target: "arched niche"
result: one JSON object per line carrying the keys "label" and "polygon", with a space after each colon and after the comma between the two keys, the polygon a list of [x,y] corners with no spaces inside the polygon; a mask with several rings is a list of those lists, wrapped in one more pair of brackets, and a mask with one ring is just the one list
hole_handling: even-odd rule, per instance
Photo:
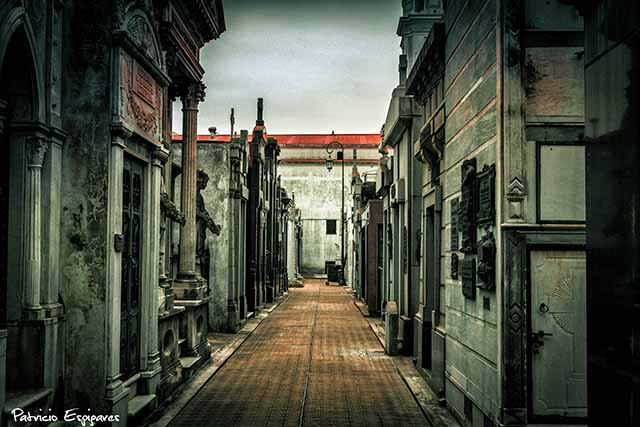
{"label": "arched niche", "polygon": [[12,120],[16,121],[45,122],[44,84],[38,64],[35,37],[28,15],[23,8],[19,7],[12,10],[0,26],[0,98],[8,103],[7,110],[12,116]]}
{"label": "arched niche", "polygon": [[2,110],[0,114],[3,118],[2,130],[0,134],[0,148],[4,154],[0,158],[0,323],[20,318],[21,308],[21,289],[24,265],[22,257],[24,241],[26,235],[24,222],[26,185],[25,180],[26,172],[25,165],[29,150],[25,143],[39,129],[44,117],[43,86],[39,73],[33,33],[27,14],[22,8],[15,8],[0,26],[0,102]]}

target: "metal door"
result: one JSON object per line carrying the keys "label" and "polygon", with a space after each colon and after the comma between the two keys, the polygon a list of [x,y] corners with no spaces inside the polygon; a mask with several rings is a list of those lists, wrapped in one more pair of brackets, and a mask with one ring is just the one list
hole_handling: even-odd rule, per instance
{"label": "metal door", "polygon": [[531,252],[531,320],[530,343],[532,366],[532,391],[533,415],[539,417],[586,417],[586,279],[586,259],[584,251],[549,250]]}
{"label": "metal door", "polygon": [[123,210],[122,215],[123,225],[124,247],[122,254],[121,303],[120,371],[126,379],[139,371],[140,349],[140,310],[142,229],[144,204],[143,199],[144,190],[143,185],[143,176],[144,166],[133,159],[125,157],[123,175]]}

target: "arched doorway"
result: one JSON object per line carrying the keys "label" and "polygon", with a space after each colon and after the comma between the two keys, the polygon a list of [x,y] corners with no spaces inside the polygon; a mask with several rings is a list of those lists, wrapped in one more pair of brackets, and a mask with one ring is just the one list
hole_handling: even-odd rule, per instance
{"label": "arched doorway", "polygon": [[37,95],[35,71],[31,47],[24,26],[20,25],[13,33],[7,46],[0,64],[0,116],[4,118],[0,140],[0,147],[5,154],[0,157],[0,329],[5,329],[11,305],[19,300],[18,295],[7,295],[11,291],[7,286],[10,281],[10,269],[20,262],[12,250],[20,244],[14,241],[22,237],[15,230],[15,218],[20,214],[11,210],[12,202],[22,197],[18,193],[22,187],[20,170],[16,174],[17,160],[23,158],[26,153],[24,145],[18,147],[10,142],[18,137],[13,129],[17,123],[29,123],[37,120]]}

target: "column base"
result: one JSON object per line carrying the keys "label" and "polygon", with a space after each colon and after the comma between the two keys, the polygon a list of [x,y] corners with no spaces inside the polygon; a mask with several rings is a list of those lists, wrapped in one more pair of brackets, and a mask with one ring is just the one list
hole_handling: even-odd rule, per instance
{"label": "column base", "polygon": [[239,309],[238,305],[235,300],[229,299],[227,302],[227,329],[231,332],[235,333],[238,332],[240,325],[240,316]]}
{"label": "column base", "polygon": [[178,275],[178,278],[173,283],[172,287],[176,300],[187,300],[192,301],[197,300],[201,300],[208,297],[208,290],[207,281],[197,275],[186,277]]}
{"label": "column base", "polygon": [[103,424],[106,426],[118,426],[127,425],[129,396],[129,390],[120,379],[119,375],[107,384],[105,392],[105,403],[108,414],[118,416],[119,422],[112,422]]}

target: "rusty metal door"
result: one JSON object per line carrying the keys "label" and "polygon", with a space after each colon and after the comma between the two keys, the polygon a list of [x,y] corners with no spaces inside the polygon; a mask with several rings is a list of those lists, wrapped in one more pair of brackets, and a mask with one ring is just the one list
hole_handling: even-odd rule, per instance
{"label": "rusty metal door", "polygon": [[140,310],[142,229],[144,208],[143,197],[144,192],[143,183],[144,166],[133,159],[125,156],[123,175],[123,208],[122,215],[123,225],[124,247],[122,254],[121,298],[121,327],[120,350],[120,369],[125,379],[130,377],[139,371],[140,349]]}

